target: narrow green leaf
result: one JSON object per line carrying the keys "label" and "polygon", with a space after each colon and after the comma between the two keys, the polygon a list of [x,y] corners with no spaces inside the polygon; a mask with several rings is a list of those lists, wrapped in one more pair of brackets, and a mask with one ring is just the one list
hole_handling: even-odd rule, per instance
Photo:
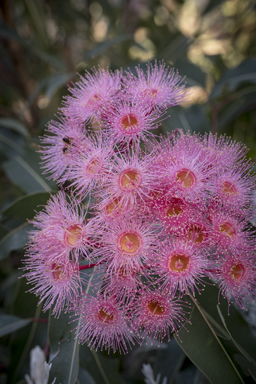
{"label": "narrow green leaf", "polygon": [[[74,384],[77,379],[79,367],[79,349],[78,338],[75,337],[76,333],[74,330],[76,327],[79,329],[81,317],[75,321],[71,321],[69,313],[62,313],[58,319],[54,318],[49,313],[49,321],[48,334],[50,345],[50,350],[51,354],[50,359],[52,363],[52,369],[51,367],[49,382],[53,381],[56,376],[57,382],[63,384]],[[87,285],[86,294],[89,290],[94,276],[92,269],[90,278]]]}
{"label": "narrow green leaf", "polygon": [[44,2],[38,0],[35,2],[32,0],[25,0],[25,3],[30,14],[32,22],[42,45],[45,49],[48,49],[49,45],[48,37],[46,29],[45,11],[45,7]]}
{"label": "narrow green leaf", "polygon": [[37,212],[43,209],[47,202],[50,196],[51,195],[47,192],[38,192],[40,193],[36,193],[25,196],[23,196],[19,198],[13,202],[0,213],[5,216],[14,217],[18,217],[24,219],[32,219],[35,215],[35,209]]}
{"label": "narrow green leaf", "polygon": [[4,132],[3,133],[3,129],[1,133],[0,131],[0,151],[5,154],[7,158],[12,158],[18,155],[23,155],[24,151],[24,139],[20,137],[19,138],[15,137],[14,133],[10,131]]}
{"label": "narrow green leaf", "polygon": [[20,329],[24,327],[32,321],[29,319],[22,319],[18,317],[10,315],[0,315],[0,337],[2,337],[16,331],[16,330]]}
{"label": "narrow green leaf", "polygon": [[75,75],[75,72],[69,72],[71,73],[67,73],[61,74],[59,73],[47,79],[44,80],[46,80],[45,95],[48,99],[51,99],[57,90],[68,83]]}
{"label": "narrow green leaf", "polygon": [[50,192],[51,189],[44,179],[36,172],[28,162],[18,155],[17,157],[8,161],[3,164],[3,167],[8,177],[12,182],[13,184],[17,185],[22,188],[25,192],[30,193],[35,192],[46,191]]}
{"label": "narrow green leaf", "polygon": [[125,41],[128,41],[133,39],[133,34],[127,34],[123,35],[117,36],[100,44],[91,50],[86,53],[83,57],[83,60],[87,60],[95,57],[98,56],[111,47],[117,44],[119,44]]}
{"label": "narrow green leaf", "polygon": [[5,236],[7,235],[9,231],[2,225],[0,223],[0,240]]}
{"label": "narrow green leaf", "polygon": [[158,351],[158,356],[157,360],[155,364],[155,372],[160,372],[163,378],[164,376],[168,377],[169,381],[175,383],[177,376],[186,357],[183,351],[177,343],[174,337],[171,341],[166,344],[166,348],[161,348],[159,352]]}
{"label": "narrow green leaf", "polygon": [[19,133],[27,138],[31,136],[30,135],[26,127],[20,121],[10,118],[0,118],[0,126],[16,131],[18,133]]}
{"label": "narrow green leaf", "polygon": [[256,81],[256,58],[249,58],[241,63],[240,65],[234,68],[227,70],[214,87],[210,96],[210,100],[220,96],[225,86],[229,92],[234,91],[240,84],[244,82],[248,82],[255,83]]}
{"label": "narrow green leaf", "polygon": [[1,239],[0,244],[0,260],[1,260],[7,257],[11,251],[18,250],[24,248],[24,247],[27,242],[28,237],[28,233],[33,227],[34,226],[27,224],[29,223],[25,223],[11,231],[5,236]]}
{"label": "narrow green leaf", "polygon": [[115,358],[110,358],[104,357],[100,352],[96,352],[93,348],[92,350],[85,344],[80,346],[80,363],[83,368],[90,373],[94,380],[96,384],[122,384],[121,378],[118,372],[119,366],[119,359]]}
{"label": "narrow green leaf", "polygon": [[204,88],[206,84],[206,73],[201,70],[201,68],[200,68],[188,60],[184,59],[179,59],[175,62],[175,66],[178,70],[181,77],[185,77],[185,82],[186,82],[188,86],[200,86]]}
{"label": "narrow green leaf", "polygon": [[228,307],[227,301],[220,295],[217,287],[212,285],[207,284],[202,294],[197,296],[198,301],[204,309],[211,317],[220,327],[224,328],[217,309],[217,304],[219,300],[220,304],[220,307],[222,315],[229,333],[233,340],[256,362],[256,337],[252,332],[249,326],[245,320],[236,308],[232,305]]}
{"label": "narrow green leaf", "polygon": [[166,131],[171,131],[178,128],[182,128],[186,132],[190,131],[191,133],[195,132],[204,134],[206,132],[210,130],[210,126],[208,118],[203,108],[196,105],[194,105],[189,108],[183,108],[179,106],[173,107],[167,112],[170,113],[170,118],[163,122],[163,126]]}
{"label": "narrow green leaf", "polygon": [[[225,319],[222,313],[219,305],[217,305],[217,309],[222,322],[224,326],[230,337],[236,346],[239,351],[251,362],[256,366],[256,362],[244,349],[240,344],[236,342],[236,341],[232,336],[227,327]],[[238,330],[239,332],[239,329]]]}
{"label": "narrow green leaf", "polygon": [[190,321],[191,321],[191,325],[186,325],[187,331],[183,327],[175,337],[176,340],[180,346],[193,363],[198,367],[211,382],[213,384],[228,384],[226,383],[239,384],[244,383],[235,365],[219,340],[217,335],[206,318],[197,302],[193,299],[194,306],[192,310]]}
{"label": "narrow green leaf", "polygon": [[80,367],[79,370],[78,379],[77,384],[95,384],[95,382],[90,374],[84,369]]}
{"label": "narrow green leaf", "polygon": [[79,366],[78,349],[78,340],[75,336],[74,328],[78,326],[78,322],[71,322],[69,313],[62,313],[58,319],[57,319],[50,315],[49,320],[48,337],[49,335],[50,349],[51,353],[50,358],[52,365],[49,382],[51,383],[56,376],[57,383],[66,384],[74,384],[77,378]]}

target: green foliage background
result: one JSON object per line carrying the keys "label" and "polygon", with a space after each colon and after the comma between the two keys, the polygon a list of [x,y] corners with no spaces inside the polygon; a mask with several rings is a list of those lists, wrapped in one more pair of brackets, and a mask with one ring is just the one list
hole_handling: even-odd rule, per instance
{"label": "green foliage background", "polygon": [[57,375],[57,384],[86,383],[90,384],[143,383],[142,364],[150,362],[155,372],[167,377],[169,384],[238,383],[254,383],[256,376],[256,340],[243,317],[233,307],[227,317],[227,304],[223,301],[217,309],[218,295],[216,287],[208,286],[196,303],[192,298],[192,325],[188,326],[189,334],[183,328],[172,342],[160,345],[145,345],[135,349],[126,356],[113,355],[92,351],[85,345],[78,347],[65,314],[57,320],[42,312],[35,296],[25,292],[28,288],[24,279],[20,280],[23,252],[31,225],[26,221],[33,218],[35,210],[40,210],[57,187],[42,174],[38,152],[39,135],[43,135],[45,125],[57,112],[63,96],[67,94],[67,85],[78,80],[80,74],[94,66],[108,67],[113,70],[122,67],[124,71],[129,67],[133,70],[139,63],[143,68],[146,61],[162,60],[178,69],[181,76],[185,76],[190,95],[188,103],[170,109],[168,118],[157,131],[163,134],[177,128],[203,133],[208,132],[230,135],[233,140],[242,141],[250,148],[248,156],[256,162],[256,6],[254,0],[97,0],[1,0],[0,5],[0,179],[0,206],[1,212],[0,235],[0,298],[1,302],[0,323],[0,384],[24,383],[24,375],[29,372],[29,352],[36,345],[40,345],[52,361],[50,384]]}

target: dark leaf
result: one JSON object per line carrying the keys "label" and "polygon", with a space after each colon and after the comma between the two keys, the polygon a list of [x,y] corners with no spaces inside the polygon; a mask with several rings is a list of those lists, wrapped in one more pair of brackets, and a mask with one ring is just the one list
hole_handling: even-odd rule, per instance
{"label": "dark leaf", "polygon": [[0,126],[11,129],[27,138],[31,137],[26,127],[20,121],[10,118],[0,118]]}
{"label": "dark leaf", "polygon": [[30,231],[33,227],[34,226],[27,224],[29,223],[25,223],[11,231],[5,236],[1,239],[0,244],[0,260],[1,260],[7,257],[11,251],[18,250],[24,248],[28,238],[28,231]]}
{"label": "dark leaf", "polygon": [[204,374],[211,382],[213,384],[225,384],[229,383],[236,384],[241,384],[243,381],[235,365],[219,340],[217,335],[207,319],[196,302],[194,300],[194,306],[192,310],[190,321],[191,321],[191,325],[186,325],[187,331],[182,327],[175,338],[179,345],[190,359]]}
{"label": "dark leaf", "polygon": [[38,159],[35,164],[35,159],[37,159],[34,152],[28,149],[25,158],[18,156],[4,163],[3,167],[8,177],[14,185],[17,185],[22,188],[25,192],[29,193],[45,191],[49,192],[51,189],[49,185],[42,176],[39,171],[36,170],[35,167],[38,163]]}
{"label": "dark leaf", "polygon": [[11,333],[15,331],[24,327],[32,321],[29,319],[22,319],[18,317],[10,315],[2,315],[4,314],[0,315],[0,337],[2,337]]}
{"label": "dark leaf", "polygon": [[78,325],[78,322],[71,322],[69,313],[62,313],[58,319],[57,319],[50,315],[49,320],[49,327],[48,331],[50,346],[50,360],[52,364],[49,381],[51,383],[56,376],[57,383],[66,384],[74,384],[77,380],[79,365],[78,353],[79,349],[78,340],[75,336],[74,328]]}
{"label": "dark leaf", "polygon": [[119,364],[119,359],[115,358],[107,358],[103,356],[100,352],[96,352],[93,348],[92,350],[86,345],[80,345],[80,363],[84,369],[90,373],[94,380],[96,384],[122,384],[122,381],[120,377],[118,372]]}
{"label": "dark leaf", "polygon": [[47,192],[38,192],[40,193],[36,193],[25,196],[23,196],[19,198],[13,202],[0,213],[5,216],[14,217],[18,217],[24,219],[32,219],[35,215],[35,209],[37,212],[43,209],[47,202],[50,196],[51,195]]}
{"label": "dark leaf", "polygon": [[187,60],[183,59],[178,59],[175,63],[175,67],[176,67],[181,77],[185,77],[185,82],[186,82],[188,86],[200,86],[204,88],[205,88],[206,82],[206,73],[204,72],[197,66],[191,62]]}
{"label": "dark leaf", "polygon": [[221,319],[218,312],[217,307],[218,299],[220,302],[220,309],[227,328],[230,335],[235,342],[256,362],[256,338],[245,320],[240,313],[236,310],[234,306],[232,305],[228,307],[227,301],[220,295],[218,288],[212,285],[207,284],[203,292],[197,299],[208,315],[209,314],[220,327],[225,328]]}
{"label": "dark leaf", "polygon": [[119,44],[126,41],[133,40],[133,35],[131,34],[127,34],[123,35],[117,36],[100,44],[91,50],[86,53],[83,57],[83,60],[87,60],[95,57],[98,56],[111,47],[117,44]]}
{"label": "dark leaf", "polygon": [[219,96],[222,92],[224,88],[229,92],[233,92],[241,83],[246,82],[256,83],[256,58],[250,58],[241,63],[240,65],[235,68],[230,69],[226,71],[226,73],[222,76],[213,89],[209,99],[213,99]]}

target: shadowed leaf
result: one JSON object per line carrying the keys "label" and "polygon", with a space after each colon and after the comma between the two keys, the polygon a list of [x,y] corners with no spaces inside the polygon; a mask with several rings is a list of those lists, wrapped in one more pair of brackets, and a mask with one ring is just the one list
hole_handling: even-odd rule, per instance
{"label": "shadowed leaf", "polygon": [[10,315],[1,315],[0,318],[0,337],[2,337],[11,333],[15,331],[24,327],[32,321],[29,319],[22,319],[18,317]]}

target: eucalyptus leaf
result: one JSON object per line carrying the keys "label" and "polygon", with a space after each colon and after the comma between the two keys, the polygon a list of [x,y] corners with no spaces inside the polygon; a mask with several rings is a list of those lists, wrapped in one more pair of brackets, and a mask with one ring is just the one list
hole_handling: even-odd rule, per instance
{"label": "eucalyptus leaf", "polygon": [[182,365],[186,357],[186,356],[174,338],[166,344],[166,348],[161,348],[158,353],[157,360],[155,364],[155,372],[161,372],[161,376],[165,376],[169,378],[169,382],[175,382]]}
{"label": "eucalyptus leaf", "polygon": [[[56,376],[58,382],[62,384],[74,384],[77,379],[79,367],[79,348],[78,339],[76,335],[75,327],[79,329],[81,317],[78,319],[71,321],[69,313],[61,313],[60,318],[54,318],[50,315],[49,321],[48,336],[50,344],[50,351],[51,353],[50,360],[52,364],[49,381],[52,382]],[[86,293],[87,294],[92,284],[94,267],[87,274],[90,275],[87,286]]]}
{"label": "eucalyptus leaf", "polygon": [[0,118],[0,126],[11,129],[18,133],[19,133],[27,138],[31,137],[27,129],[24,124],[23,125],[20,121],[10,118]]}
{"label": "eucalyptus leaf", "polygon": [[49,99],[51,99],[56,91],[60,88],[65,85],[75,76],[75,72],[72,72],[68,73],[60,74],[55,74],[55,75],[47,79],[45,79],[46,81],[45,92],[45,96]]}
{"label": "eucalyptus leaf", "polygon": [[48,334],[50,345],[50,361],[52,364],[49,381],[51,383],[56,376],[57,383],[66,384],[74,384],[77,380],[79,365],[79,349],[78,340],[75,336],[74,328],[78,325],[78,322],[74,322],[70,320],[70,315],[67,313],[62,313],[59,318],[54,318],[53,316],[49,315],[49,323]]}
{"label": "eucalyptus leaf", "polygon": [[50,196],[51,195],[47,192],[38,192],[40,193],[36,193],[20,197],[3,210],[1,211],[2,215],[12,217],[18,217],[24,219],[32,219],[35,215],[35,209],[37,212],[43,209],[47,202]]}
{"label": "eucalyptus leaf", "polygon": [[10,315],[2,315],[4,314],[0,315],[0,337],[2,337],[11,333],[28,325],[31,321],[30,319],[22,319],[18,317]]}
{"label": "eucalyptus leaf", "polygon": [[256,361],[256,337],[252,332],[249,326],[243,317],[236,308],[232,305],[228,306],[227,302],[219,293],[219,289],[215,286],[207,284],[204,290],[201,295],[195,296],[203,308],[206,312],[208,314],[224,329],[223,322],[220,317],[217,308],[217,304],[219,300],[219,311],[220,309],[227,329],[229,334],[235,342],[237,344],[245,351],[247,355],[251,356],[252,360]]}
{"label": "eucalyptus leaf", "polygon": [[111,47],[117,44],[119,44],[126,41],[133,40],[133,34],[127,34],[123,35],[117,36],[100,44],[91,50],[90,50],[83,56],[83,60],[87,60],[95,57],[98,56]]}
{"label": "eucalyptus leaf", "polygon": [[188,86],[200,86],[204,88],[205,88],[206,82],[206,74],[200,67],[185,59],[179,59],[175,62],[175,66],[178,70],[180,76],[185,78],[185,82],[186,82]]}
{"label": "eucalyptus leaf", "polygon": [[186,325],[187,331],[185,328],[181,328],[175,338],[179,345],[190,359],[204,374],[211,382],[213,384],[225,384],[229,383],[236,384],[240,384],[244,382],[234,363],[223,346],[214,330],[210,325],[196,301],[194,301],[194,305],[192,311],[190,320],[192,325]]}
{"label": "eucalyptus leaf", "polygon": [[108,358],[102,355],[101,352],[96,352],[93,348],[92,350],[85,344],[80,346],[80,363],[83,368],[90,373],[94,380],[96,384],[122,384],[121,378],[118,372],[119,368],[119,359],[115,358]]}
{"label": "eucalyptus leaf", "polygon": [[30,163],[23,158],[18,156],[4,163],[3,167],[8,177],[12,182],[14,184],[22,188],[25,192],[30,193],[44,191],[51,191],[50,187],[40,174],[36,172],[31,163]]}
{"label": "eucalyptus leaf", "polygon": [[0,260],[2,260],[7,257],[11,251],[23,249],[25,245],[27,242],[28,237],[28,233],[33,227],[33,226],[27,223],[25,223],[11,231],[1,239],[0,244]]}
{"label": "eucalyptus leaf", "polygon": [[95,384],[95,382],[91,375],[84,369],[81,366],[79,369],[78,379],[77,384]]}
{"label": "eucalyptus leaf", "polygon": [[178,128],[182,128],[186,132],[198,132],[203,134],[210,130],[209,120],[203,108],[196,105],[194,105],[189,108],[183,108],[179,106],[173,107],[168,110],[169,115],[170,113],[170,118],[162,123],[165,130],[169,132]]}
{"label": "eucalyptus leaf", "polygon": [[12,158],[18,155],[23,156],[24,152],[24,147],[25,141],[23,136],[18,135],[13,131],[1,128],[0,129],[0,152],[4,153],[4,155],[8,158]]}
{"label": "eucalyptus leaf", "polygon": [[256,366],[256,362],[235,340],[230,333],[226,324],[225,318],[224,317],[222,313],[219,305],[217,305],[217,309],[222,322],[226,330],[230,336],[230,337],[236,346],[239,351],[251,362]]}
{"label": "eucalyptus leaf", "polygon": [[241,83],[246,82],[256,83],[256,58],[249,58],[241,63],[240,65],[234,68],[228,69],[216,84],[212,91],[211,96],[210,94],[210,99],[213,99],[221,95],[224,88],[229,92],[233,92]]}

